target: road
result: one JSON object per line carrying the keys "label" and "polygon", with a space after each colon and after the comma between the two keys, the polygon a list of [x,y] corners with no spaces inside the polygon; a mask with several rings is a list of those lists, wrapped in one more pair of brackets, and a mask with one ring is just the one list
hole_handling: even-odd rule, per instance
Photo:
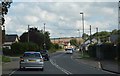
{"label": "road", "polygon": [[[29,69],[21,71],[19,69],[19,58],[15,58],[14,57],[13,62],[7,64],[3,64],[3,74],[7,74],[11,76],[15,76],[20,75],[25,76],[29,74],[30,75],[34,75],[34,76],[42,74],[59,74],[63,75],[63,74],[67,75],[76,74],[109,74],[109,73],[104,71],[100,69],[95,68],[90,66],[89,65],[78,62],[71,57],[74,55],[70,54],[66,54],[63,52],[59,52],[51,56],[50,61],[45,61],[45,64],[44,71],[42,71],[35,69]],[[9,69],[6,69],[7,68]]]}

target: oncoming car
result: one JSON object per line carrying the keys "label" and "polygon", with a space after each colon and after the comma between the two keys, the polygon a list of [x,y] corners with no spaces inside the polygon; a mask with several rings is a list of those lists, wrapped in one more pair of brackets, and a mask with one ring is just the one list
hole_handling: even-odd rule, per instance
{"label": "oncoming car", "polygon": [[74,53],[73,52],[73,49],[71,48],[67,48],[66,50],[65,48],[65,53],[70,54]]}
{"label": "oncoming car", "polygon": [[50,57],[47,50],[41,50],[40,52],[44,60],[46,61],[47,60],[48,62]]}
{"label": "oncoming car", "polygon": [[20,58],[20,71],[21,69],[32,68],[36,68],[34,69],[38,68],[36,69],[41,69],[42,72],[44,69],[44,61],[40,52],[25,52],[23,56],[21,57]]}

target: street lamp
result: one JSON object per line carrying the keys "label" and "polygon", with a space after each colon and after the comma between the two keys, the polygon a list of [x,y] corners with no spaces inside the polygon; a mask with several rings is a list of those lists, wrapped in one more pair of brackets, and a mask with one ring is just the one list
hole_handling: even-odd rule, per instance
{"label": "street lamp", "polygon": [[[80,29],[77,30],[79,34],[78,37],[79,39],[80,37]],[[78,40],[79,42],[79,47],[80,45],[80,39]]]}
{"label": "street lamp", "polygon": [[79,13],[82,15],[82,19],[83,31],[83,40],[84,38],[84,13],[82,12]]}
{"label": "street lamp", "polygon": [[[83,12],[80,12],[81,15],[82,15],[82,25],[83,25],[83,39],[84,39],[84,13]],[[83,49],[81,50],[82,53],[81,53],[83,57]],[[82,48],[84,48],[82,47]]]}

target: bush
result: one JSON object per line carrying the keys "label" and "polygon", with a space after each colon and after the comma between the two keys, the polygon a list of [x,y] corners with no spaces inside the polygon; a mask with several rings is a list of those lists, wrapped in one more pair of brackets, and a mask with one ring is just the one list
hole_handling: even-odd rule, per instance
{"label": "bush", "polygon": [[58,51],[56,50],[63,48],[61,47],[57,44],[52,44],[51,42],[51,47],[49,51],[52,53]]}
{"label": "bush", "polygon": [[117,54],[118,57],[118,61],[120,61],[120,43],[119,42],[117,46],[117,50],[118,56]]}
{"label": "bush", "polygon": [[[100,45],[93,44],[89,46],[88,51],[89,56],[95,58],[109,59],[115,59],[117,56],[117,47],[113,45],[115,44],[109,43],[104,43]],[[120,52],[119,51],[119,53],[120,53]]]}
{"label": "bush", "polygon": [[116,47],[117,46],[115,46],[111,43],[104,43],[103,45],[102,43],[101,49],[102,53],[103,51],[104,59],[115,59],[116,55],[116,50],[117,52]]}
{"label": "bush", "polygon": [[88,48],[88,52],[89,56],[95,58],[96,56],[96,44],[91,44]]}
{"label": "bush", "polygon": [[27,51],[38,51],[39,49],[38,45],[34,43],[15,43],[11,45],[11,50],[10,50],[6,48],[3,49],[3,53],[4,55],[15,56],[20,55]]}

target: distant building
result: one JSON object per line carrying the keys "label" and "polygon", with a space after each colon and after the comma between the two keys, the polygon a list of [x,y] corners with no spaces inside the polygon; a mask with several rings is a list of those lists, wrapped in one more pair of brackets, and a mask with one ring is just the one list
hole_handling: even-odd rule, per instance
{"label": "distant building", "polygon": [[110,42],[113,43],[117,43],[118,37],[118,35],[110,35]]}
{"label": "distant building", "polygon": [[7,48],[11,49],[11,45],[14,43],[15,43],[19,42],[19,38],[17,34],[12,34],[10,35],[5,35],[5,41],[3,45],[3,48]]}
{"label": "distant building", "polygon": [[82,39],[83,38],[73,37],[64,37],[62,38],[51,38],[51,42],[54,44],[58,44],[63,47],[65,47],[69,45],[70,41],[70,40],[75,39],[78,41]]}
{"label": "distant building", "polygon": [[[85,41],[81,46],[80,49],[83,50],[87,51],[89,46],[90,45],[90,40]],[[97,39],[93,38],[91,41],[92,41],[91,44],[93,44],[97,43]]]}

